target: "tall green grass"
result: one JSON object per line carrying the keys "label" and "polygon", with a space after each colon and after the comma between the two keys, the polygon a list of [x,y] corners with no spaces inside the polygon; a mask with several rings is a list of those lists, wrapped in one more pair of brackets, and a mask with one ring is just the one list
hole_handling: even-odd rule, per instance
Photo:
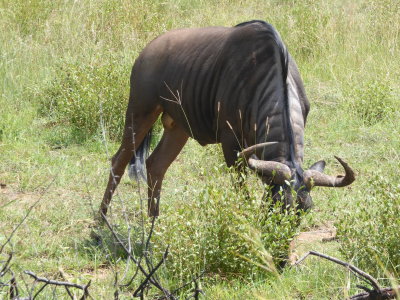
{"label": "tall green grass", "polygon": [[[313,193],[316,209],[304,218],[301,228],[307,229],[340,219],[340,244],[323,245],[315,243],[310,246],[372,268],[375,275],[389,274],[398,279],[396,245],[391,238],[395,236],[391,226],[380,227],[388,238],[382,242],[377,234],[372,235],[377,250],[386,255],[379,262],[360,246],[365,240],[358,230],[372,219],[395,223],[398,218],[384,214],[387,210],[396,211],[393,205],[398,197],[385,194],[386,188],[398,186],[399,133],[400,55],[400,2],[391,0],[275,1],[196,0],[158,1],[101,0],[95,1],[4,0],[0,3],[0,182],[8,184],[6,191],[0,194],[0,231],[8,233],[20,219],[28,205],[40,193],[46,191],[39,206],[15,237],[15,263],[17,270],[31,269],[54,277],[61,267],[70,279],[83,280],[93,278],[95,294],[105,298],[112,296],[109,287],[114,278],[108,254],[93,246],[87,238],[92,217],[92,205],[97,209],[108,174],[108,159],[118,145],[129,88],[130,68],[143,47],[155,37],[171,29],[182,27],[231,26],[247,20],[262,19],[271,23],[277,28],[300,69],[312,106],[306,130],[305,165],[322,158],[328,161],[327,173],[338,173],[342,171],[332,158],[333,153],[343,157],[357,170],[357,181],[347,189],[316,189]],[[224,192],[229,176],[219,168],[216,174],[211,168],[223,164],[220,148],[214,147],[202,148],[190,141],[166,175],[161,203],[163,223],[160,232],[183,247],[173,249],[175,258],[170,265],[173,270],[188,270],[190,257],[174,227],[186,230],[186,238],[190,240],[190,226],[206,229],[198,233],[210,241],[200,244],[203,258],[213,250],[205,246],[215,243],[205,220],[191,210],[179,211],[179,207],[193,207],[206,213],[205,203],[213,217],[213,228],[222,228],[222,222],[215,207],[222,206],[226,217],[238,213],[218,202],[225,199],[231,204],[230,190]],[[225,280],[221,270],[218,284],[206,288],[209,299],[254,298],[302,298],[321,299],[342,298],[355,291],[355,283],[327,263],[317,262],[295,270],[285,270],[279,277],[253,282],[233,279]],[[251,266],[226,254],[211,272],[217,272],[224,263],[236,272],[251,273]],[[137,196],[129,196],[137,186],[123,180],[118,190],[132,209],[137,208]],[[121,202],[114,198],[113,216],[115,223],[123,222]],[[209,174],[226,181],[208,192]],[[377,175],[386,177],[383,185],[372,184]],[[233,236],[228,236],[226,246],[235,245]],[[180,281],[184,276],[179,274],[170,281]],[[55,178],[54,184],[48,189],[44,187]]]}
{"label": "tall green grass", "polygon": [[[328,89],[328,93],[340,91],[338,102],[343,102],[357,85],[383,80],[389,83],[389,88],[398,91],[398,86],[392,79],[400,76],[396,63],[398,59],[398,40],[399,26],[397,20],[399,4],[390,0],[369,1],[320,1],[254,1],[246,5],[239,2],[223,1],[218,3],[211,1],[177,2],[134,1],[3,1],[1,13],[2,45],[2,61],[0,69],[3,79],[2,104],[11,111],[17,107],[25,111],[27,106],[36,106],[46,98],[42,91],[50,81],[62,79],[74,65],[95,70],[98,65],[110,65],[110,68],[124,70],[119,76],[129,79],[129,67],[147,42],[169,29],[188,26],[234,25],[245,20],[258,18],[268,20],[279,30],[291,53],[299,64],[306,83],[311,85],[310,96],[319,99],[319,88]],[[112,100],[112,95],[102,93],[103,85],[109,84],[105,79],[100,86],[88,83],[82,84],[81,95],[74,95],[75,99],[86,95],[85,86],[90,86],[99,97],[95,106],[100,111],[100,103],[110,103],[123,107],[121,97]],[[115,91],[125,96],[128,86],[119,81],[113,83]],[[103,112],[112,116],[116,114],[114,108]],[[91,123],[89,119],[98,120],[95,115],[90,115],[86,123]],[[87,124],[89,133],[93,133],[93,125]],[[218,7],[219,14],[211,14]],[[51,99],[54,92],[47,90]]]}

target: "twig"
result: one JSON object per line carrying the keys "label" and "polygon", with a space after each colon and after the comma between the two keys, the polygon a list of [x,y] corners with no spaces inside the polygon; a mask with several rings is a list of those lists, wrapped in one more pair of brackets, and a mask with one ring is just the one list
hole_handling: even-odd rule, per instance
{"label": "twig", "polygon": [[10,281],[10,289],[9,291],[10,299],[18,298],[19,297],[19,293],[16,280],[14,275],[12,272],[12,277]]}
{"label": "twig", "polygon": [[398,288],[384,288],[378,291],[373,290],[368,292],[361,293],[351,297],[350,296],[350,300],[377,300],[394,299],[400,295],[400,286],[396,287]]}
{"label": "twig", "polygon": [[365,292],[356,295],[349,298],[351,300],[377,300],[394,299],[400,295],[400,286],[391,288],[381,288],[378,283],[376,279],[369,274],[359,269],[353,265],[330,256],[322,254],[318,252],[314,251],[310,251],[294,264],[294,267],[298,265],[303,261],[310,255],[313,255],[318,257],[323,258],[338,264],[344,266],[350,270],[358,277],[368,282],[373,286],[373,291],[367,288],[362,286],[356,286],[359,288],[365,291]]}
{"label": "twig", "polygon": [[309,251],[309,252],[297,261],[294,265],[295,266],[299,265],[300,263],[310,255],[312,255],[323,258],[336,263],[345,267],[349,269],[356,274],[357,274],[366,279],[373,287],[375,291],[380,291],[381,289],[376,279],[374,278],[369,274],[359,269],[353,265],[330,256],[314,251]]}
{"label": "twig", "polygon": [[200,294],[203,294],[204,296],[204,292],[199,288],[199,285],[197,281],[195,281],[195,289],[192,291],[194,292],[193,295],[189,296],[186,300],[188,300],[192,298],[196,299],[194,300],[199,300]]}
{"label": "twig", "polygon": [[8,258],[0,272],[0,279],[3,275],[4,276],[5,273],[7,273],[9,264],[10,264],[13,254],[12,252],[10,255],[9,253],[9,258]]}
{"label": "twig", "polygon": [[[149,257],[149,253],[151,253],[150,246],[150,241],[153,234],[156,217],[154,216],[152,219],[151,223],[151,227],[148,236],[145,246],[144,252],[144,256],[146,264],[149,270],[154,268],[151,260]],[[158,280],[158,276],[155,274],[154,273],[153,280],[156,282],[161,286],[161,285]],[[156,207],[160,206],[159,205],[159,198],[158,198],[156,203]],[[169,244],[166,250],[167,252],[169,249]],[[168,294],[164,294],[167,296],[168,296]],[[143,226],[143,230],[144,232],[144,228]]]}
{"label": "twig", "polygon": [[90,279],[88,283],[85,287],[84,285],[84,293],[81,298],[81,300],[84,300],[88,298],[86,297],[91,297],[89,293],[88,289],[91,283],[91,281]]}
{"label": "twig", "polygon": [[[144,257],[146,261],[146,263],[149,269],[153,269],[153,267],[147,256],[148,251],[152,234],[154,230],[154,225],[156,217],[153,217],[152,219],[150,231],[147,240],[145,244],[145,248],[143,251],[144,255],[141,255],[138,260],[136,264],[140,265],[143,258]],[[128,283],[120,285],[120,286],[125,287],[129,286],[137,276],[139,269],[138,267],[135,272],[131,278],[128,282]],[[157,278],[152,278],[155,282],[161,286],[157,280],[155,279]],[[142,222],[143,228],[143,234],[145,231],[144,226],[144,222]],[[144,235],[142,238],[142,245],[144,242]],[[158,204],[159,203],[155,204],[158,205]]]}
{"label": "twig", "polygon": [[[72,294],[67,286],[65,286],[65,288],[68,294],[71,298],[72,299],[73,299],[73,295]],[[62,279],[65,280],[65,278],[61,270],[59,273],[59,274]]]}
{"label": "twig", "polygon": [[194,282],[196,283],[198,279],[202,277],[205,273],[205,271],[203,271],[191,280],[185,284],[178,288],[173,291],[172,294],[175,294],[180,290],[186,287],[192,283]]}
{"label": "twig", "polygon": [[118,300],[119,298],[119,294],[118,285],[119,287],[118,280],[118,273],[116,270],[115,275],[114,285],[116,288],[114,294],[114,300]]}
{"label": "twig", "polygon": [[[90,281],[85,285],[79,285],[79,284],[62,281],[52,280],[42,277],[37,276],[36,274],[31,271],[25,271],[24,273],[32,277],[35,281],[35,282],[39,282],[44,283],[44,284],[34,296],[33,299],[35,299],[38,295],[47,285],[60,286],[76,288],[82,290],[84,293],[81,299],[86,299],[89,295],[90,297],[88,289],[91,283],[91,281]],[[71,295],[69,292],[69,296],[71,297]]]}
{"label": "twig", "polygon": [[35,279],[35,281],[49,284],[58,286],[62,286],[71,287],[79,289],[84,290],[86,286],[68,282],[52,280],[42,277],[37,276],[36,274],[31,271],[25,271],[24,273],[30,276]]}
{"label": "twig", "polygon": [[[168,255],[169,251],[169,246],[168,246],[161,260],[160,261],[151,271],[146,277],[145,279],[136,290],[133,294],[133,297],[138,297],[139,293],[139,292],[143,292],[144,288],[147,284],[147,282],[149,282],[153,275],[158,269],[165,261]],[[172,296],[171,294],[170,296]]]}
{"label": "twig", "polygon": [[[126,253],[138,267],[140,270],[144,275],[144,276],[148,277],[147,271],[146,271],[132,254],[125,246],[120,239],[113,229],[111,225],[108,220],[104,214],[105,213],[101,213],[102,217],[106,224],[109,229],[114,237],[122,247]],[[149,281],[152,284],[161,291],[165,293],[166,291],[159,283],[150,278]]]}

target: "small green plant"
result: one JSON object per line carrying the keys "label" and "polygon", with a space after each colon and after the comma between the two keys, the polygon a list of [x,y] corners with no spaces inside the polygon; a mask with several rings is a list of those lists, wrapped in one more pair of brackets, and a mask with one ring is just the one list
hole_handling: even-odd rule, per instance
{"label": "small green plant", "polygon": [[125,113],[128,100],[129,86],[129,70],[128,66],[118,64],[116,61],[110,60],[105,62],[94,64],[90,64],[66,63],[59,66],[56,73],[56,78],[52,81],[44,89],[39,92],[39,112],[50,119],[54,125],[61,125],[64,127],[69,127],[74,135],[80,139],[84,140],[96,134],[100,133],[104,125],[104,127],[109,138],[115,140],[121,138]]}
{"label": "small green plant", "polygon": [[358,87],[353,91],[352,100],[349,105],[350,110],[368,126],[387,120],[395,110],[395,105],[392,94],[392,91],[389,85],[384,82],[373,81]]}
{"label": "small green plant", "polygon": [[363,192],[364,196],[351,210],[346,208],[337,223],[338,233],[342,246],[340,251],[349,259],[353,259],[354,264],[376,277],[383,276],[387,278],[388,272],[398,278],[400,274],[400,200],[400,185],[389,180],[385,177],[381,176],[375,176],[368,182],[367,187]]}
{"label": "small green plant", "polygon": [[[207,184],[199,193],[196,199],[180,202],[179,207],[160,216],[160,222],[157,231],[158,243],[160,248],[170,243],[171,256],[167,262],[167,272],[177,280],[185,281],[195,274],[203,270],[208,274],[213,274],[225,278],[243,277],[248,279],[252,279],[274,273],[275,269],[274,265],[287,258],[290,242],[297,231],[300,217],[294,209],[283,210],[281,203],[273,203],[271,198],[262,200],[254,193],[247,194],[239,191],[232,185],[222,186],[215,178],[221,177],[221,174],[210,174]],[[222,169],[216,168],[215,172],[220,173]]]}

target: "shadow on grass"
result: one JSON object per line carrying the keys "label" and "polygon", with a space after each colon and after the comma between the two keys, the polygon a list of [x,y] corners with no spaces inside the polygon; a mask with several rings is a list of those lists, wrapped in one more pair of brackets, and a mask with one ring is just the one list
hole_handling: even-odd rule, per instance
{"label": "shadow on grass", "polygon": [[[138,258],[144,255],[144,253],[146,246],[146,240],[143,239],[143,232],[141,227],[137,226],[131,229],[129,233],[127,229],[119,226],[113,226],[114,235],[105,225],[103,226],[99,226],[92,228],[90,236],[83,240],[78,247],[80,253],[85,253],[90,258],[100,257],[99,255],[104,257],[108,260],[111,260],[115,262],[121,259],[125,260],[130,256],[127,252],[131,252],[133,256]],[[151,247],[151,242],[149,246]]]}

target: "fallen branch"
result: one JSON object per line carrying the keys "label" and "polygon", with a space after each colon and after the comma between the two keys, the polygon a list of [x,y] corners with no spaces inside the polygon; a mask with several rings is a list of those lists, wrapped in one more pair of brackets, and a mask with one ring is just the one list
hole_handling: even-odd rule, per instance
{"label": "fallen branch", "polygon": [[[67,288],[72,287],[70,288],[75,288],[79,289],[83,291],[83,295],[81,298],[82,300],[86,299],[90,296],[92,298],[89,293],[88,289],[91,283],[91,279],[86,285],[81,285],[74,283],[52,280],[42,277],[37,276],[36,274],[30,271],[25,271],[24,273],[34,278],[35,282],[39,282],[44,283],[44,284],[34,296],[33,299],[35,299],[44,289],[47,285],[60,286]],[[72,295],[68,293],[72,300],[73,299],[74,299]]]}
{"label": "fallen branch", "polygon": [[204,276],[205,272],[206,271],[203,271],[200,273],[185,284],[184,284],[180,287],[176,289],[172,292],[172,294],[176,294],[179,290],[181,290],[186,287],[193,283],[197,286],[198,282],[197,284],[198,279],[199,279]]}
{"label": "fallen branch", "polygon": [[[145,279],[136,290],[133,294],[133,297],[138,297],[144,290],[148,282],[159,268],[165,261],[168,255],[169,246],[168,246],[162,258],[158,264],[152,269]],[[171,295],[169,295],[170,297],[174,299],[175,298]]]}
{"label": "fallen branch", "polygon": [[392,299],[396,299],[396,297],[400,296],[400,286],[396,287],[398,288],[384,288],[378,291],[372,290],[367,292],[361,293],[351,297],[350,300],[379,300]]}
{"label": "fallen branch", "polygon": [[366,292],[358,294],[349,298],[352,300],[375,300],[394,299],[398,296],[400,296],[400,286],[396,288],[381,288],[379,285],[377,280],[369,274],[359,269],[353,265],[344,261],[338,259],[315,251],[310,251],[306,254],[295,263],[294,266],[298,265],[305,260],[308,256],[313,255],[328,260],[345,267],[354,273],[354,274],[370,284],[374,288],[371,290],[363,286],[357,286],[360,288],[366,291]]}
{"label": "fallen branch", "polygon": [[4,277],[4,274],[8,272],[9,268],[8,267],[11,261],[13,254],[11,253],[6,261],[5,261],[3,266],[1,270],[0,271],[0,279],[3,275]]}
{"label": "fallen branch", "polygon": [[148,282],[149,282],[158,289],[169,297],[173,298],[169,291],[167,290],[163,287],[151,276],[150,276],[140,263],[125,246],[118,236],[114,230],[106,217],[103,213],[101,213],[102,217],[105,222],[106,225],[109,229],[114,237],[118,242],[121,246],[125,252],[136,265],[145,277],[148,278]]}

